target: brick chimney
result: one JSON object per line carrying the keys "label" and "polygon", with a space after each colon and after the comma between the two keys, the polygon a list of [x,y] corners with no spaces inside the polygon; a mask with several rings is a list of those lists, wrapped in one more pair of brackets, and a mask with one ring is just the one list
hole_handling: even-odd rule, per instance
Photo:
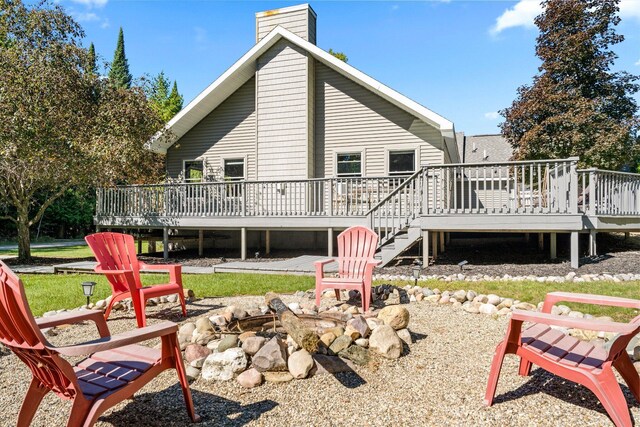
{"label": "brick chimney", "polygon": [[278,25],[310,42],[316,45],[316,14],[309,4],[302,4],[289,7],[261,12],[256,13],[256,42],[258,42]]}

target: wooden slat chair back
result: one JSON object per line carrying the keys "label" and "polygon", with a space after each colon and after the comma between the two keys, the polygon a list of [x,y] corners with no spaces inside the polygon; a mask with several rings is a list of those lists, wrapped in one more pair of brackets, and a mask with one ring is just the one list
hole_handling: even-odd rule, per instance
{"label": "wooden slat chair back", "polygon": [[[190,417],[194,421],[198,421],[188,384],[176,333],[178,325],[167,322],[112,337],[101,312],[92,310],[70,312],[35,320],[26,299],[22,281],[0,260],[0,342],[11,350],[32,372],[32,380],[15,423],[18,427],[29,426],[43,397],[51,391],[63,399],[72,400],[73,404],[67,426],[92,426],[102,412],[110,407],[128,398],[165,369],[176,369]],[[88,320],[95,321],[101,339],[67,347],[54,347],[46,339],[40,329],[67,324],[83,322]],[[162,348],[157,350],[137,344],[157,337],[161,338]],[[74,357],[89,355],[73,367],[63,356]]]}
{"label": "wooden slat chair back", "polygon": [[[340,301],[340,289],[352,289],[360,292],[363,310],[368,311],[371,301],[371,286],[373,269],[382,262],[373,258],[378,246],[379,237],[373,230],[360,226],[355,226],[347,229],[338,235],[338,259],[329,259],[316,262],[316,305],[320,306],[323,290],[334,289],[336,297]],[[338,262],[338,278],[324,277],[323,266],[334,261]]]}
{"label": "wooden slat chair back", "polygon": [[[86,236],[85,239],[95,256],[98,263],[94,271],[105,275],[112,289],[112,297],[105,311],[105,320],[109,315],[113,306],[124,299],[131,298],[139,327],[146,326],[146,316],[145,309],[147,300],[151,298],[177,294],[181,304],[183,315],[186,316],[186,305],[181,273],[181,266],[176,264],[146,264],[138,260],[133,236],[127,234],[107,232],[103,232]],[[169,283],[144,287],[141,282],[140,274],[141,270],[168,270],[170,276]]]}
{"label": "wooden slat chair back", "polygon": [[[498,345],[494,356],[485,397],[485,404],[490,406],[493,401],[502,364],[505,354],[514,354],[520,357],[519,375],[529,375],[533,363],[545,370],[568,380],[583,385],[592,391],[600,401],[615,425],[619,427],[632,427],[632,421],[624,395],[617,381],[613,368],[617,370],[638,402],[640,402],[640,378],[626,350],[630,340],[640,332],[640,315],[628,323],[609,322],[591,319],[570,318],[551,314],[552,305],[562,301],[586,304],[604,305],[640,309],[640,300],[585,294],[555,292],[547,294],[541,313],[514,310],[503,342]],[[551,327],[552,325],[567,328],[573,328],[616,333],[618,335],[608,349],[578,339]],[[525,322],[529,325],[522,328]]]}

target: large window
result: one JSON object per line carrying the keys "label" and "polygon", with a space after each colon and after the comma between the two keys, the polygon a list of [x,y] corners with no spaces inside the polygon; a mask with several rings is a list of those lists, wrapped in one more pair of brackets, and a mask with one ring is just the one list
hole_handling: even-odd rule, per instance
{"label": "large window", "polygon": [[202,182],[203,178],[203,160],[195,160],[193,161],[184,161],[185,182]]}
{"label": "large window", "polygon": [[244,166],[244,158],[235,158],[231,159],[224,159],[224,173],[225,179],[233,181],[239,181],[245,179]]}
{"label": "large window", "polygon": [[415,172],[415,150],[407,150],[405,151],[389,151],[389,176],[398,176],[409,175]]}
{"label": "large window", "polygon": [[337,177],[360,177],[362,174],[362,153],[341,153],[337,155]]}

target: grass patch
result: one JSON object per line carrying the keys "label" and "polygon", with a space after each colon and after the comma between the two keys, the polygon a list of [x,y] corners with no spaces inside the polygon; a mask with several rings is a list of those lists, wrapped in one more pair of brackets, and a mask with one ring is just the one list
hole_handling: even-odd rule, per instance
{"label": "grass patch", "polygon": [[[640,282],[634,281],[618,283],[606,281],[574,283],[556,283],[528,281],[511,281],[445,282],[434,280],[435,281],[419,282],[419,286],[454,291],[459,289],[472,290],[480,294],[496,294],[502,297],[507,297],[535,304],[544,300],[547,293],[556,291],[594,294],[639,299]],[[614,320],[625,322],[638,315],[638,310],[572,303],[563,303],[572,309],[597,316],[611,316]],[[398,286],[406,286],[409,282],[393,282]]]}
{"label": "grass patch", "polygon": [[[31,248],[31,255],[34,257],[51,258],[70,259],[74,259],[93,258],[93,254],[88,246],[84,245],[79,245],[77,246],[60,247],[50,248]],[[18,250],[16,249],[14,250],[0,250],[0,255],[11,255],[18,256]],[[148,242],[144,241],[143,244],[143,253],[148,253]],[[156,245],[156,251],[162,251],[162,244],[160,243]]]}
{"label": "grass patch", "polygon": [[[442,290],[472,289],[478,293],[491,293],[536,304],[544,299],[546,293],[554,291],[577,292],[615,296],[637,299],[640,282],[541,283],[528,281],[522,282],[453,282],[429,281],[419,283],[424,287],[438,288]],[[315,279],[311,276],[217,273],[215,274],[183,274],[184,287],[194,290],[198,297],[216,297],[250,295],[263,295],[267,292],[291,293],[300,290],[313,289]],[[45,311],[77,307],[86,303],[81,291],[80,283],[84,281],[94,281],[98,283],[92,301],[106,298],[110,293],[110,288],[104,276],[89,274],[50,275],[26,275],[21,276],[25,286],[30,306],[35,316],[42,315]],[[638,310],[576,304],[568,304],[572,309],[598,316],[609,316],[619,321],[626,321],[638,315]],[[147,285],[161,283],[167,279],[168,275],[158,274],[142,274],[142,281]],[[392,282],[398,286],[406,286],[410,282]],[[374,285],[384,283],[377,280]]]}
{"label": "grass patch", "polygon": [[[314,278],[309,276],[277,275],[219,273],[199,275],[187,274],[183,275],[183,286],[194,291],[197,297],[217,297],[247,295],[263,295],[269,291],[284,293],[290,293],[300,290],[306,290],[314,287]],[[98,275],[86,274],[53,275],[25,274],[20,276],[24,283],[30,307],[34,315],[39,316],[48,311],[64,308],[70,309],[85,304],[86,300],[82,293],[80,284],[84,281],[93,281],[97,283],[92,300],[94,302],[105,298],[112,293],[105,277]],[[156,274],[142,274],[142,280],[145,285],[157,284],[167,280],[168,275]]]}

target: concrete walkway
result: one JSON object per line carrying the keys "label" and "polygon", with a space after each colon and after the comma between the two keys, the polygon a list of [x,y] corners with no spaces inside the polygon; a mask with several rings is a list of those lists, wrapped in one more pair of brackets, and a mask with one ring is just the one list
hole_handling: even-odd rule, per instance
{"label": "concrete walkway", "polygon": [[[252,262],[242,261],[220,264],[215,267],[215,272],[246,273],[277,274],[288,274],[311,275],[315,274],[315,268],[314,263],[319,260],[327,259],[327,256],[320,256],[304,255],[297,257],[281,261],[263,262]],[[337,272],[337,263],[331,263],[326,265],[324,271],[330,273]]]}
{"label": "concrete walkway", "polygon": [[[43,243],[31,243],[31,249],[35,249],[54,248],[61,247],[84,246],[88,244],[83,240],[67,240],[63,241],[58,241]],[[17,250],[19,245],[12,245],[0,245],[0,251]]]}

